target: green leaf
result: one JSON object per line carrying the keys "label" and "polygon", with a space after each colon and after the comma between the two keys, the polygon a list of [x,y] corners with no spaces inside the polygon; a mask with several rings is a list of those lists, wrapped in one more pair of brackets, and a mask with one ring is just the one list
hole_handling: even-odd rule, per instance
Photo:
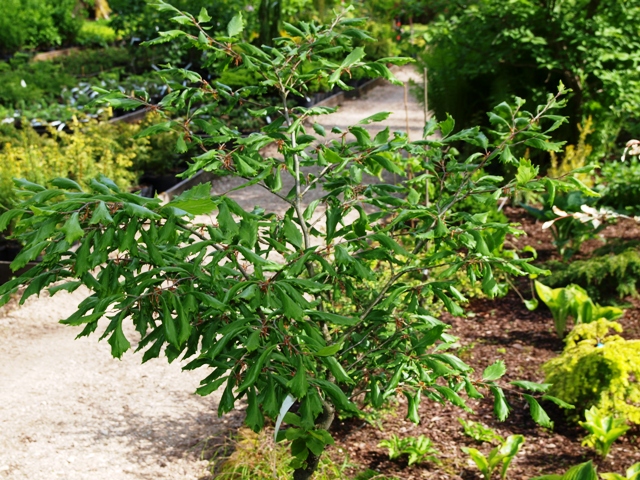
{"label": "green leaf", "polygon": [[93,225],[100,223],[106,225],[113,223],[113,218],[112,218],[108,209],[104,201],[99,201],[98,204],[94,210],[91,219],[89,223]]}
{"label": "green leaf", "polygon": [[295,247],[299,249],[303,248],[303,241],[302,234],[296,225],[292,221],[287,215],[284,221],[283,232],[288,242]]}
{"label": "green leaf", "polygon": [[79,213],[75,211],[65,223],[61,230],[65,235],[65,239],[69,244],[73,244],[77,240],[84,236],[84,232],[79,222]]}
{"label": "green leaf", "polygon": [[360,320],[358,318],[348,317],[327,312],[315,310],[307,310],[305,313],[311,317],[337,325],[344,326],[353,326],[357,324]]}
{"label": "green leaf", "polygon": [[502,377],[506,372],[506,368],[505,364],[503,360],[498,360],[493,364],[489,366],[484,370],[482,378],[486,382],[490,381],[494,381]]}
{"label": "green leaf", "polygon": [[494,386],[490,386],[490,390],[494,396],[494,413],[499,421],[503,421],[509,416],[510,408],[507,402],[503,391],[501,388]]}
{"label": "green leaf", "polygon": [[554,403],[562,408],[569,409],[573,409],[576,407],[554,396],[548,395],[543,395],[541,399],[550,401]]}
{"label": "green leaf", "polygon": [[306,394],[309,386],[305,369],[301,358],[299,358],[297,371],[293,378],[287,382],[287,386],[293,396],[299,400],[303,398]]}
{"label": "green leaf", "polygon": [[386,120],[391,114],[391,112],[379,112],[377,113],[359,121],[358,124],[361,125],[367,125],[373,122],[380,122]]}
{"label": "green leaf", "polygon": [[342,343],[337,343],[335,344],[326,346],[320,349],[313,354],[316,356],[324,357],[328,356],[332,356],[336,354],[342,347]]}
{"label": "green leaf", "polygon": [[521,186],[526,184],[530,181],[536,178],[538,171],[538,166],[533,166],[531,160],[526,158],[521,158],[516,175],[517,185]]}
{"label": "green leaf", "polygon": [[76,182],[68,178],[56,178],[50,182],[52,185],[58,188],[66,190],[73,190],[82,191],[81,186]]}
{"label": "green leaf", "polygon": [[206,7],[202,7],[200,12],[198,16],[198,22],[203,23],[205,23],[210,21],[212,17],[208,14]]}
{"label": "green leaf", "polygon": [[119,318],[116,323],[116,325],[112,335],[108,340],[108,342],[111,346],[111,353],[113,357],[117,358],[121,358],[124,352],[126,352],[130,347],[130,343],[124,335],[122,327],[122,318]]}
{"label": "green leaf", "polygon": [[233,17],[227,26],[227,33],[229,37],[233,37],[239,35],[244,29],[244,20],[242,14],[243,13],[239,13]]}
{"label": "green leaf", "polygon": [[542,426],[546,428],[553,428],[553,423],[545,411],[540,405],[535,398],[527,394],[523,394],[523,396],[528,403],[529,403],[531,416],[535,422]]}

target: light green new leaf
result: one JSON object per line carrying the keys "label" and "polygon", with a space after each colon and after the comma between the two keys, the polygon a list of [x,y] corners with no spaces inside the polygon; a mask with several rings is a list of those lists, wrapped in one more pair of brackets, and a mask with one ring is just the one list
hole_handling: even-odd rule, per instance
{"label": "light green new leaf", "polygon": [[506,368],[505,364],[503,360],[498,360],[493,364],[489,366],[484,370],[482,378],[486,382],[490,381],[494,381],[502,377],[506,372]]}
{"label": "light green new leaf", "polygon": [[227,32],[229,37],[233,37],[243,32],[244,26],[244,20],[242,14],[243,13],[239,13],[233,17],[227,26]]}

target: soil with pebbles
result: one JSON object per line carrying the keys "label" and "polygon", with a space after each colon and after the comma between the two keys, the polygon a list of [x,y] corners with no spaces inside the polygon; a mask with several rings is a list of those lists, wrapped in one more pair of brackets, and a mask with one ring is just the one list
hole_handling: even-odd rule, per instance
{"label": "soil with pebbles", "polygon": [[[236,428],[243,416],[237,411],[220,420],[216,413],[218,393],[202,398],[193,393],[207,372],[201,370],[182,372],[180,363],[169,364],[163,359],[154,359],[141,366],[142,353],[127,352],[120,362],[111,358],[109,344],[97,341],[97,336],[73,340],[79,329],[62,325],[57,322],[70,315],[88,292],[79,290],[71,294],[61,292],[54,296],[29,299],[24,306],[5,308],[0,320],[0,478],[39,480],[125,480],[200,479],[208,476],[207,460],[201,458],[208,440]],[[335,126],[345,127],[379,111],[395,112],[384,123],[372,125],[372,133],[388,125],[391,130],[405,130],[408,124],[412,138],[419,138],[424,120],[422,106],[410,96],[405,109],[405,89],[401,86],[384,85],[375,88],[359,99],[347,100],[337,113],[325,117],[322,123],[329,129]],[[257,186],[232,193],[233,197],[245,208],[261,205],[274,212],[283,213],[285,206]],[[236,186],[230,178],[213,181],[213,193],[220,194]],[[407,67],[397,70],[397,77],[406,82],[411,78],[419,82],[420,78],[412,69]],[[136,331],[130,328],[125,332],[135,348]]]}

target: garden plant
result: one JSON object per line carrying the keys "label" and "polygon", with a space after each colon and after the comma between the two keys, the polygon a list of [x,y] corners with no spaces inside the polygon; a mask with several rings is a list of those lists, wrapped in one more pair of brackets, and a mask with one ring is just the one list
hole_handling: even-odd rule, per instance
{"label": "garden plant", "polygon": [[[522,233],[514,224],[488,221],[488,213],[471,214],[455,208],[469,197],[490,209],[515,191],[558,192],[586,187],[569,175],[559,179],[540,178],[532,161],[512,155],[519,146],[545,150],[559,148],[549,137],[565,120],[553,112],[564,104],[564,89],[530,112],[521,99],[498,105],[491,115],[495,128],[485,133],[478,126],[454,133],[454,118],[426,123],[423,139],[411,142],[404,133],[382,129],[372,138],[366,126],[387,118],[388,112],[376,114],[348,127],[326,130],[318,119],[331,108],[291,106],[289,99],[303,97],[308,84],[320,78],[340,87],[356,72],[397,82],[387,66],[407,59],[389,58],[368,62],[362,47],[353,48],[352,41],[367,38],[347,9],[326,26],[313,23],[284,24],[286,35],[260,48],[242,40],[243,15],[234,15],[223,34],[210,36],[211,17],[204,8],[195,16],[157,0],[156,8],[171,15],[177,26],[149,43],[183,41],[206,53],[211,69],[245,68],[261,77],[259,84],[234,89],[189,70],[168,67],[161,73],[176,82],[158,105],[151,104],[145,92],[100,91],[99,103],[126,109],[144,107],[158,112],[165,119],[139,133],[140,137],[171,131],[177,135],[176,150],[192,155],[187,177],[201,170],[247,179],[240,188],[258,185],[287,207],[281,216],[260,205],[247,210],[227,195],[211,196],[209,183],[196,186],[167,203],[130,193],[103,175],[84,185],[63,177],[44,185],[17,179],[19,203],[0,217],[0,231],[13,221],[15,237],[26,245],[12,265],[16,270],[40,255],[41,263],[0,288],[3,303],[21,289],[21,302],[41,292],[73,291],[84,285],[91,293],[63,323],[82,327],[79,337],[94,333],[105,316],[107,324],[101,333],[117,358],[132,347],[122,328],[125,321],[132,321],[141,337],[137,348],[144,351],[143,362],[163,354],[171,361],[188,359],[187,370],[207,366],[210,370],[197,392],[204,396],[220,389],[219,415],[246,401],[246,424],[256,432],[275,421],[275,437],[291,441],[293,479],[310,479],[326,446],[334,443],[329,431],[336,417],[358,416],[367,408],[378,409],[395,395],[407,398],[407,419],[418,423],[420,401],[448,402],[467,409],[465,399],[493,395],[496,417],[504,421],[511,409],[500,383],[507,368],[499,360],[479,375],[451,352],[456,338],[447,333],[448,326],[436,317],[444,310],[461,317],[465,298],[458,288],[462,272],[490,298],[498,295],[497,273],[521,276],[545,273],[513,252],[506,253],[505,237]],[[245,109],[251,115],[273,120],[246,137],[211,115],[223,99],[229,109]],[[548,385],[515,380],[508,388],[522,392],[535,421],[550,428],[551,421],[538,402],[540,397],[567,405],[546,393]],[[516,170],[513,179],[476,173],[499,161]],[[522,439],[515,436],[500,451],[503,473]],[[259,105],[246,96],[270,90],[280,96],[279,104]],[[464,143],[472,153],[464,155],[450,145]],[[390,173],[403,178],[399,183],[389,183]],[[404,179],[410,164],[413,175]]]}

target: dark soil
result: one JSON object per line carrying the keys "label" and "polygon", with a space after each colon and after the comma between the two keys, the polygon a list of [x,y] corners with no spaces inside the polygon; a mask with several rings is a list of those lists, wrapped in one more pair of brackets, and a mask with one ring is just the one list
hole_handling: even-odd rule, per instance
{"label": "dark soil", "polygon": [[[591,450],[580,445],[586,430],[565,419],[563,412],[553,404],[543,404],[556,426],[552,432],[532,422],[527,404],[514,393],[506,393],[513,410],[506,422],[500,422],[494,417],[492,398],[467,402],[475,413],[467,413],[456,407],[423,400],[421,407],[421,425],[415,425],[405,419],[406,406],[403,398],[381,418],[382,430],[360,420],[347,420],[335,426],[334,437],[337,441],[337,447],[346,450],[351,462],[362,469],[371,469],[385,476],[403,479],[482,479],[479,471],[460,447],[467,446],[476,448],[487,454],[493,446],[487,443],[480,445],[464,435],[458,418],[481,422],[497,430],[500,435],[523,434],[527,440],[511,465],[507,479],[529,479],[543,474],[562,473],[572,466],[592,459],[600,472],[623,473],[629,466],[640,461],[640,426],[635,426],[614,444],[608,457],[603,461]],[[563,344],[554,333],[552,316],[543,304],[534,312],[527,310],[513,289],[506,297],[493,300],[478,297],[467,305],[467,318],[454,318],[448,315],[442,319],[452,324],[451,333],[459,337],[462,348],[459,353],[462,359],[479,372],[499,358],[504,360],[508,369],[504,382],[515,380],[545,381],[540,365],[562,352]],[[390,461],[386,449],[378,447],[379,442],[394,435],[402,437],[426,435],[440,452],[441,466],[428,463],[408,467],[406,459]],[[519,209],[509,208],[506,212],[511,220],[522,224],[528,235],[511,241],[517,246],[532,245],[538,252],[539,261],[558,259],[548,231],[541,230],[541,224]],[[628,338],[640,338],[640,299],[625,298],[631,306],[620,321]],[[606,229],[602,235],[609,239],[640,239],[640,228],[633,222],[621,222]],[[576,258],[586,258],[591,251],[603,245],[602,240],[590,240],[584,244]],[[528,279],[518,284],[525,297],[530,298]]]}

